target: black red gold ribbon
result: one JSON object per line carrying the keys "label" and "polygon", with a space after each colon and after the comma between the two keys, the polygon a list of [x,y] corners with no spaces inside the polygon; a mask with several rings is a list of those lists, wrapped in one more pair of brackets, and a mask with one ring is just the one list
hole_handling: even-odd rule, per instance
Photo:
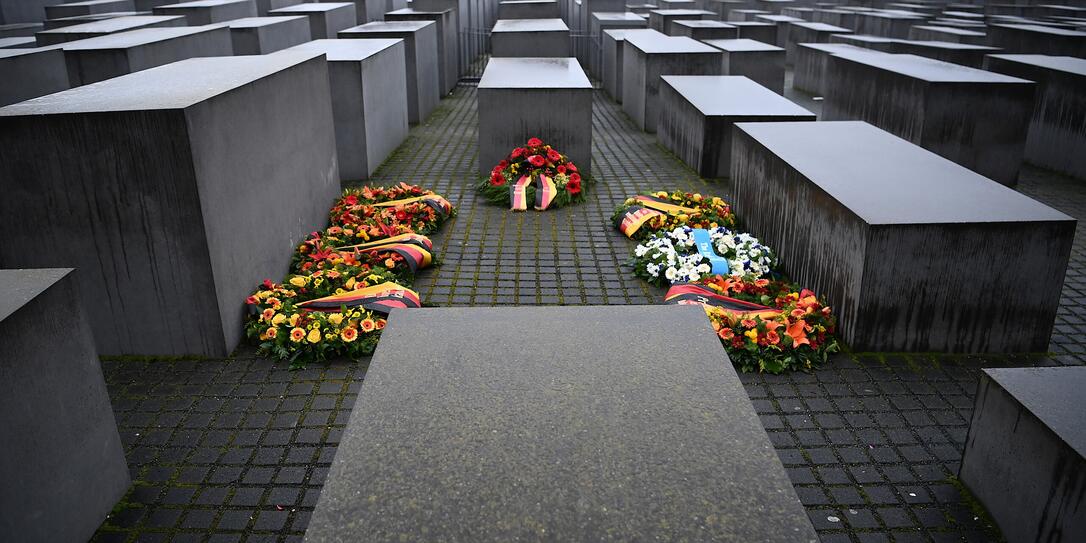
{"label": "black red gold ribbon", "polygon": [[740,318],[748,318],[756,316],[767,318],[778,316],[780,311],[770,307],[726,296],[718,293],[706,286],[693,283],[674,283],[665,295],[664,304],[687,305],[700,305],[710,308],[721,310]]}
{"label": "black red gold ribbon", "polygon": [[363,253],[393,253],[401,256],[407,264],[411,273],[415,273],[420,269],[428,267],[432,262],[432,241],[425,236],[411,233],[406,233],[367,243],[343,247],[337,250],[344,251],[357,251]]}
{"label": "black red gold ribbon", "polygon": [[[535,180],[537,186],[535,192],[534,209],[541,211],[546,210],[558,194],[558,189],[552,178],[541,174]],[[526,211],[528,206],[527,195],[527,190],[534,180],[528,175],[519,178],[514,184],[509,187],[510,192],[511,210],[516,211]]]}
{"label": "black red gold ribbon", "polygon": [[396,283],[387,282],[381,284],[324,297],[300,303],[298,307],[308,311],[331,312],[337,312],[344,308],[353,308],[360,307],[386,316],[393,308],[420,308],[421,304],[418,293]]}

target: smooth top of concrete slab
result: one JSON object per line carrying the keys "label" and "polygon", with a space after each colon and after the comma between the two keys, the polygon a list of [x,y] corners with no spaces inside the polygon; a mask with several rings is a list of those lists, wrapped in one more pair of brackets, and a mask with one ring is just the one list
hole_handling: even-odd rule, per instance
{"label": "smooth top of concrete slab", "polygon": [[877,52],[863,53],[850,52],[842,55],[852,61],[924,81],[936,83],[985,83],[1008,84],[1033,84],[1031,81],[968,67],[910,54],[889,54]]}
{"label": "smooth top of concrete slab", "polygon": [[1000,368],[982,369],[988,376],[1011,395],[1024,407],[1035,416],[1081,456],[1086,457],[1086,409],[1083,404],[1083,392],[1086,388],[1086,367]]}
{"label": "smooth top of concrete slab", "polygon": [[553,5],[557,5],[557,0],[503,0],[498,4],[519,5],[531,5],[535,4],[539,5],[546,4]]}
{"label": "smooth top of concrete slab", "polygon": [[439,15],[451,11],[453,11],[452,8],[440,11],[428,10],[420,10],[412,8],[403,8],[397,10],[386,12],[386,15]]}
{"label": "smooth top of concrete slab", "polygon": [[782,48],[751,39],[722,39],[718,40],[705,40],[705,43],[717,49],[729,52],[750,52],[773,51],[785,51]]}
{"label": "smooth top of concrete slab", "polygon": [[994,24],[990,26],[1021,30],[1056,36],[1077,37],[1086,37],[1086,32],[1033,24]]}
{"label": "smooth top of concrete slab", "polygon": [[811,49],[826,52],[832,54],[847,52],[870,53],[872,50],[849,44],[837,43],[799,43],[797,47]]}
{"label": "smooth top of concrete slab", "polygon": [[900,40],[894,38],[890,38],[881,36],[868,35],[862,34],[842,34],[840,38],[855,42],[878,43],[895,43]]}
{"label": "smooth top of concrete slab", "polygon": [[632,22],[638,22],[645,21],[645,18],[639,15],[629,12],[596,12],[592,14],[594,18],[600,21],[619,22],[623,21]]}
{"label": "smooth top of concrete slab", "polygon": [[306,19],[304,15],[296,16],[275,16],[249,17],[223,22],[222,25],[235,29],[246,28],[255,28],[272,25],[294,20]]}
{"label": "smooth top of concrete slab", "polygon": [[900,44],[935,49],[953,50],[964,51],[987,51],[992,52],[1001,51],[1001,48],[988,46],[953,42],[921,40],[899,40],[896,42]]}
{"label": "smooth top of concrete slab", "polygon": [[668,36],[653,30],[634,32],[626,34],[626,43],[630,44],[647,54],[703,53],[718,53],[719,51],[701,42],[685,36]]}
{"label": "smooth top of concrete slab", "polygon": [[559,18],[548,18],[544,19],[500,19],[496,21],[492,29],[492,33],[509,32],[568,32],[569,28],[563,20]]}
{"label": "smooth top of concrete slab", "polygon": [[11,58],[26,55],[31,55],[54,50],[62,49],[64,44],[57,44],[55,45],[31,48],[4,48],[0,49],[0,59]]}
{"label": "smooth top of concrete slab", "polygon": [[774,122],[736,123],[736,129],[745,132],[867,223],[873,225],[940,224],[1012,222],[1074,221],[1071,217],[929,151],[862,121],[833,121],[829,122]]}
{"label": "smooth top of concrete slab", "polygon": [[[738,378],[700,308],[688,306],[575,307],[419,309],[393,312],[374,356],[305,535],[305,542],[434,540],[434,534],[460,534],[473,541],[714,541],[815,542],[818,538]],[[682,356],[674,356],[674,345],[682,345]]]}
{"label": "smooth top of concrete slab", "polygon": [[150,43],[213,31],[222,28],[216,25],[194,27],[173,27],[143,28],[101,36],[84,39],[67,43],[62,46],[65,51],[116,49],[123,49],[140,46]]}
{"label": "smooth top of concrete slab", "polygon": [[946,34],[951,34],[960,36],[981,38],[987,35],[983,32],[982,32],[960,28],[932,25],[916,25],[913,28],[938,32]]}
{"label": "smooth top of concrete slab", "polygon": [[638,29],[611,29],[607,30],[604,30],[603,33],[608,35],[616,41],[625,41],[627,33],[633,30],[640,30]]}
{"label": "smooth top of concrete slab", "polygon": [[184,60],[82,86],[0,108],[0,117],[98,112],[182,109],[315,58],[318,54],[280,51],[274,54],[231,57],[203,57]]}
{"label": "smooth top of concrete slab", "polygon": [[23,47],[34,47],[36,44],[36,39],[33,37],[8,37],[4,38],[0,38],[0,48]]}
{"label": "smooth top of concrete slab", "polygon": [[398,38],[375,38],[373,39],[319,39],[293,46],[283,51],[293,53],[324,54],[329,62],[343,61],[348,62],[356,62],[365,60],[380,52],[404,41]]}
{"label": "smooth top of concrete slab", "polygon": [[190,8],[213,7],[224,5],[246,3],[251,0],[196,0],[192,1],[158,6],[154,9]]}
{"label": "smooth top of concrete slab", "polygon": [[815,114],[803,108],[786,98],[743,76],[711,76],[695,75],[691,76],[665,75],[661,78],[677,91],[698,110],[708,116],[749,117],[772,116],[809,116],[814,121]]}
{"label": "smooth top of concrete slab", "polygon": [[71,2],[66,2],[55,4],[48,7],[56,7],[91,6],[105,4],[111,4],[119,2],[121,0],[85,0],[81,1]]}
{"label": "smooth top of concrete slab", "polygon": [[849,29],[819,22],[794,22],[792,26],[804,28],[815,31],[820,32],[848,33],[853,32]]}
{"label": "smooth top of concrete slab", "polygon": [[324,2],[320,3],[304,3],[287,6],[268,11],[275,14],[284,13],[290,13],[294,12],[301,13],[305,13],[324,12],[342,8],[346,6],[353,6],[354,4],[350,2],[341,2],[337,3],[329,2]]}
{"label": "smooth top of concrete slab", "polygon": [[399,33],[408,32],[415,32],[428,26],[432,26],[436,27],[437,23],[433,21],[374,21],[368,23],[343,30],[338,33],[342,36],[357,33],[374,33],[395,32]]}
{"label": "smooth top of concrete slab", "polygon": [[697,19],[695,20],[678,20],[671,22],[674,24],[694,28],[736,28],[736,27],[728,23],[722,21],[712,20],[703,20]]}
{"label": "smooth top of concrete slab", "polygon": [[67,26],[49,30],[44,30],[38,34],[55,35],[91,33],[116,33],[149,25],[184,19],[184,15],[148,15],[144,16],[128,16],[112,18],[74,25]]}
{"label": "smooth top of concrete slab", "polygon": [[697,9],[660,9],[656,10],[652,10],[649,12],[663,16],[682,16],[705,15],[716,15],[715,13],[710,11]]}
{"label": "smooth top of concrete slab", "polygon": [[772,22],[777,23],[794,23],[803,22],[806,20],[801,18],[791,16],[781,15],[770,14],[766,15],[758,15],[757,17],[758,19]]}
{"label": "smooth top of concrete slab", "polygon": [[592,88],[591,84],[577,60],[573,58],[556,57],[552,58],[520,57],[492,57],[488,62],[478,85],[479,89],[490,88],[518,88],[522,89],[543,88],[573,88],[577,89]]}
{"label": "smooth top of concrete slab", "polygon": [[1068,56],[1056,56],[1033,54],[993,54],[988,56],[1006,61],[1031,65],[1081,76],[1086,76],[1086,59]]}
{"label": "smooth top of concrete slab", "polygon": [[3,294],[0,298],[0,321],[5,320],[17,311],[74,270],[70,268],[46,268],[44,269],[0,269],[0,282],[3,286]]}

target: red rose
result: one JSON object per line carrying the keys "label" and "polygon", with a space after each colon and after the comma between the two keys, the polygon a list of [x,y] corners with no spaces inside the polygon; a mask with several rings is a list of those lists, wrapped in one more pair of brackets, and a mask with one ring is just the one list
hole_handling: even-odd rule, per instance
{"label": "red rose", "polygon": [[528,161],[535,167],[539,167],[544,166],[545,160],[542,156],[538,155],[533,155],[528,157]]}
{"label": "red rose", "polygon": [[490,179],[490,184],[493,186],[501,186],[505,184],[505,179],[500,173],[494,172]]}
{"label": "red rose", "polygon": [[569,182],[567,183],[565,188],[571,195],[575,195],[581,193],[581,185],[579,179],[575,180],[571,178]]}
{"label": "red rose", "polygon": [[540,139],[533,137],[534,138],[530,138],[527,142],[527,146],[530,147],[537,147],[543,145],[543,143]]}
{"label": "red rose", "polygon": [[561,165],[558,165],[556,169],[557,173],[561,174],[565,174],[567,170],[565,166]]}
{"label": "red rose", "polygon": [[518,158],[526,153],[526,149],[518,147],[513,150],[511,154],[512,159],[513,158]]}
{"label": "red rose", "polygon": [[561,160],[562,156],[563,155],[552,149],[547,151],[547,158],[553,162],[557,162]]}

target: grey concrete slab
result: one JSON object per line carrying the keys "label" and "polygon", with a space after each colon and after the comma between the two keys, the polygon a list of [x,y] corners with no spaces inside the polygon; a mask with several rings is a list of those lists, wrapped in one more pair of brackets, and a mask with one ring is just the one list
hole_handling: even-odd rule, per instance
{"label": "grey concrete slab", "polygon": [[349,2],[327,2],[325,3],[308,3],[293,5],[269,11],[269,15],[280,16],[289,16],[304,15],[309,18],[310,26],[310,34],[313,39],[334,39],[340,31],[357,25],[356,12],[356,5]]}
{"label": "grey concrete slab", "polygon": [[861,34],[835,34],[830,37],[830,43],[841,43],[887,53],[896,53],[897,44],[899,40],[895,38],[891,38]]}
{"label": "grey concrete slab", "polygon": [[551,19],[560,17],[558,1],[554,0],[504,0],[498,3],[498,19]]}
{"label": "grey concrete slab", "polygon": [[[687,540],[816,542],[817,536],[740,382],[699,307],[684,306],[596,307],[419,309],[394,313],[382,336],[306,534],[305,542],[426,540],[434,534],[474,541],[508,541],[540,538],[561,541]],[[659,359],[677,341],[685,353],[661,372]],[[551,341],[575,331],[592,341]],[[523,349],[523,345],[548,341],[547,349]],[[417,341],[419,330],[430,330],[432,341]]]}
{"label": "grey concrete slab", "polygon": [[1036,85],[1029,81],[912,55],[895,55],[876,53],[841,53],[830,57],[825,78],[825,99],[822,114],[824,120],[864,120],[1008,186],[1016,185],[1032,112]]}
{"label": "grey concrete slab", "polygon": [[304,0],[255,0],[258,16],[268,16],[270,11],[276,9],[293,5],[304,3]]}
{"label": "grey concrete slab", "polygon": [[853,30],[858,33],[901,39],[906,39],[912,26],[922,24],[926,21],[926,17],[919,15],[911,15],[900,13],[894,13],[882,11],[873,11],[871,12],[861,12],[856,15],[856,26]]}
{"label": "grey concrete slab", "polygon": [[0,439],[5,445],[0,461],[0,508],[0,530],[11,542],[88,541],[132,483],[87,316],[79,302],[74,269],[45,269],[0,270],[0,376]]}
{"label": "grey concrete slab", "polygon": [[722,67],[722,55],[719,50],[687,37],[667,36],[653,30],[633,30],[626,33],[624,47],[622,77],[623,109],[640,129],[651,133],[655,131],[659,113],[659,88],[661,75],[720,75]]}
{"label": "grey concrete slab", "polygon": [[205,25],[233,20],[248,17],[254,17],[258,15],[255,0],[193,0],[195,1],[164,5],[153,8],[152,12],[156,15],[185,15],[189,25]]}
{"label": "grey concrete slab", "polygon": [[671,23],[672,35],[689,37],[696,40],[723,39],[735,39],[738,35],[738,29],[733,25],[719,21],[713,20],[676,20]]}
{"label": "grey concrete slab", "polygon": [[920,41],[940,41],[976,45],[988,45],[988,39],[987,35],[984,31],[972,30],[961,28],[932,25],[916,25],[911,28],[908,37],[909,40]]}
{"label": "grey concrete slab", "polygon": [[[370,22],[383,20],[383,14],[392,9],[387,9],[391,2],[384,0],[349,0],[354,4],[356,17],[354,22],[351,26],[361,25]],[[406,0],[398,0],[399,6],[393,9],[407,7]],[[334,38],[334,35],[328,35],[329,39]]]}
{"label": "grey concrete slab", "polygon": [[777,36],[778,28],[775,24],[764,22],[734,21],[728,21],[729,24],[737,28],[737,34],[739,39],[749,39],[758,41],[771,45],[777,43]]}
{"label": "grey concrete slab", "polygon": [[989,26],[988,34],[992,45],[1002,48],[1009,53],[1018,54],[1044,54],[1058,56],[1072,56],[1086,59],[1086,32],[1049,27],[1031,24],[994,24]]}
{"label": "grey concrete slab", "polygon": [[444,95],[452,91],[458,83],[460,72],[459,38],[457,12],[451,9],[447,9],[439,11],[421,11],[410,8],[406,8],[385,13],[385,21],[405,21],[412,20],[433,21],[437,24],[438,52],[440,63],[440,84]]}
{"label": "grey concrete slab", "polygon": [[[806,20],[801,18],[776,14],[770,14],[768,15],[758,15],[754,18],[756,22],[764,22],[776,25],[777,27],[776,41],[774,44],[780,47],[786,47],[790,23],[797,22],[806,22]],[[739,36],[734,36],[730,38],[736,38]],[[728,38],[718,38],[721,39],[730,39]]]}
{"label": "grey concrete slab", "polygon": [[82,1],[52,5],[45,7],[46,18],[53,19],[101,13],[128,11],[136,10],[133,0],[84,0]]}
{"label": "grey concrete slab", "polygon": [[748,39],[736,39],[732,40],[708,40],[704,42],[722,52],[722,65],[720,75],[738,75],[745,76],[765,87],[783,95],[784,91],[785,67],[785,50],[781,48],[762,42]]}
{"label": "grey concrete slab", "polygon": [[774,14],[768,11],[756,9],[734,9],[729,11],[728,17],[728,21],[740,21],[755,22],[758,15],[769,15]]}
{"label": "grey concrete slab", "polygon": [[810,20],[814,22],[821,22],[854,30],[860,27],[857,18],[857,12],[841,9],[815,9],[811,14]]}
{"label": "grey concrete slab", "polygon": [[409,123],[417,124],[425,120],[437,105],[442,94],[440,83],[437,41],[437,23],[430,21],[376,21],[341,31],[338,36],[341,39],[364,38],[398,38],[404,40]]}
{"label": "grey concrete slab", "polygon": [[9,24],[18,24],[25,23],[40,24],[45,18],[45,7],[56,4],[58,0],[0,0],[0,23]]}
{"label": "grey concrete slab", "polygon": [[0,86],[0,106],[7,105],[69,89],[72,85],[69,79],[69,75],[63,51],[56,46],[52,47],[0,49],[0,79],[6,83]]}
{"label": "grey concrete slab", "polygon": [[571,159],[585,177],[591,173],[592,137],[592,86],[576,58],[490,58],[478,86],[479,136],[479,152],[478,167],[480,176],[488,175],[492,167],[531,137],[540,138]]}
{"label": "grey concrete slab", "polygon": [[661,76],[660,97],[660,114],[657,126],[657,138],[664,147],[670,150],[703,177],[712,178],[729,177],[731,168],[732,134],[735,122],[794,121],[815,121],[816,115],[775,92],[762,86],[743,76],[666,76]]}
{"label": "grey concrete slab", "polygon": [[671,23],[676,20],[698,20],[712,18],[715,14],[706,10],[696,9],[658,9],[649,11],[649,28],[671,36]]}
{"label": "grey concrete slab", "polygon": [[1076,534],[1086,533],[1086,411],[1083,407],[1082,391],[1086,388],[1086,367],[1046,367],[1042,368],[1006,368],[982,370],[971,423],[960,468],[960,478],[987,509],[1009,542],[1075,539]]}
{"label": "grey concrete slab", "polygon": [[565,58],[571,56],[570,29],[560,17],[552,19],[498,19],[491,30],[491,56],[496,57],[558,57]]}
{"label": "grey concrete slab", "polygon": [[[603,57],[608,54],[604,49],[608,46],[604,43],[606,39],[602,33],[607,30],[630,29],[642,29],[648,27],[648,19],[631,12],[596,12],[591,14],[591,40],[599,46],[598,54],[587,54],[587,62],[581,59],[582,65],[586,65],[590,76],[603,80]],[[613,52],[610,57],[614,58]]]}
{"label": "grey concrete slab", "polygon": [[985,68],[991,71],[1036,82],[1037,88],[1024,155],[1027,161],[1086,181],[1086,153],[1081,152],[1086,148],[1086,123],[1081,122],[1086,116],[1086,94],[1082,93],[1086,86],[1086,60],[1077,57],[1034,55],[1009,55],[997,54],[988,56]]}
{"label": "grey concrete slab", "polygon": [[36,38],[32,37],[9,37],[5,38],[0,38],[0,49],[19,48],[33,48],[37,46]]}
{"label": "grey concrete slab", "polygon": [[37,32],[43,29],[43,23],[13,23],[11,24],[0,24],[0,37],[17,37],[32,36]]}
{"label": "grey concrete slab", "polygon": [[234,53],[236,55],[254,55],[267,54],[312,40],[310,20],[307,16],[281,16],[253,17],[237,19],[224,23],[230,30]]}
{"label": "grey concrete slab", "polygon": [[694,0],[654,0],[659,9],[701,9],[697,6],[698,2]]}
{"label": "grey concrete slab", "polygon": [[45,20],[42,24],[42,30],[50,30],[74,25],[107,20],[121,17],[154,15],[149,9],[148,11],[126,11],[118,12],[100,13]]}
{"label": "grey concrete slab", "polygon": [[[1017,192],[867,123],[854,122],[738,123],[733,138],[733,205],[751,233],[776,250],[789,277],[826,297],[838,317],[840,337],[858,352],[909,351],[932,352],[1035,352],[1047,350],[1077,221]],[[1014,265],[1009,265],[1003,247],[1014,247]]]}
{"label": "grey concrete slab", "polygon": [[1000,48],[952,42],[907,40],[898,40],[894,47],[896,53],[911,54],[945,62],[978,69],[983,67],[985,56],[1001,52]]}
{"label": "grey concrete slab", "polygon": [[[88,313],[100,353],[117,355],[228,355],[240,342],[246,298],[260,280],[284,276],[297,243],[308,233],[326,225],[328,207],[340,190],[330,100],[327,67],[323,56],[280,54],[190,59],[0,108],[0,190],[0,228],[6,235],[0,247],[0,267],[48,267],[63,264],[78,267],[79,299]],[[56,245],[64,239],[64,251],[42,251],[34,248]]]}
{"label": "grey concrete slab", "polygon": [[[840,34],[849,34],[852,30],[824,23],[796,22],[788,25],[788,33],[785,39],[786,45],[786,65],[794,64],[794,60],[799,43],[829,43],[831,35]],[[781,41],[778,33],[778,42]]]}
{"label": "grey concrete slab", "polygon": [[787,7],[800,4],[795,0],[753,0],[751,4],[753,8],[758,10],[767,11],[773,14],[781,14],[783,9]]}
{"label": "grey concrete slab", "polygon": [[52,45],[101,36],[143,28],[153,28],[186,26],[186,20],[184,16],[127,16],[45,30],[39,32],[35,35],[38,45]]}
{"label": "grey concrete slab", "polygon": [[231,55],[233,51],[229,28],[206,26],[202,27],[178,27],[144,28],[70,42],[62,45],[72,87],[100,81],[188,58]]}
{"label": "grey concrete slab", "polygon": [[623,61],[623,55],[626,29],[603,30],[602,41],[601,68],[601,79],[604,90],[618,103],[622,103]]}
{"label": "grey concrete slab", "polygon": [[871,52],[869,50],[849,44],[831,43],[803,43],[797,45],[792,87],[816,96],[824,96],[825,91],[824,84],[825,76],[830,56],[842,52]]}
{"label": "grey concrete slab", "polygon": [[316,40],[293,47],[288,52],[321,53],[325,55],[329,64],[330,87],[341,180],[348,181],[368,179],[386,158],[407,137],[408,117],[405,49],[403,39],[327,39]]}

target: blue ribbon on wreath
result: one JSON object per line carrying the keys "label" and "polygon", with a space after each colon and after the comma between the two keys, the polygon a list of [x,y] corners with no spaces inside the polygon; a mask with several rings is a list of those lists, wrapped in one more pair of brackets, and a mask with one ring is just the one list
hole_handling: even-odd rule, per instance
{"label": "blue ribbon on wreath", "polygon": [[711,266],[711,273],[717,275],[727,275],[731,269],[726,259],[718,255],[714,249],[709,232],[705,229],[693,229],[692,233],[698,253],[708,260]]}

